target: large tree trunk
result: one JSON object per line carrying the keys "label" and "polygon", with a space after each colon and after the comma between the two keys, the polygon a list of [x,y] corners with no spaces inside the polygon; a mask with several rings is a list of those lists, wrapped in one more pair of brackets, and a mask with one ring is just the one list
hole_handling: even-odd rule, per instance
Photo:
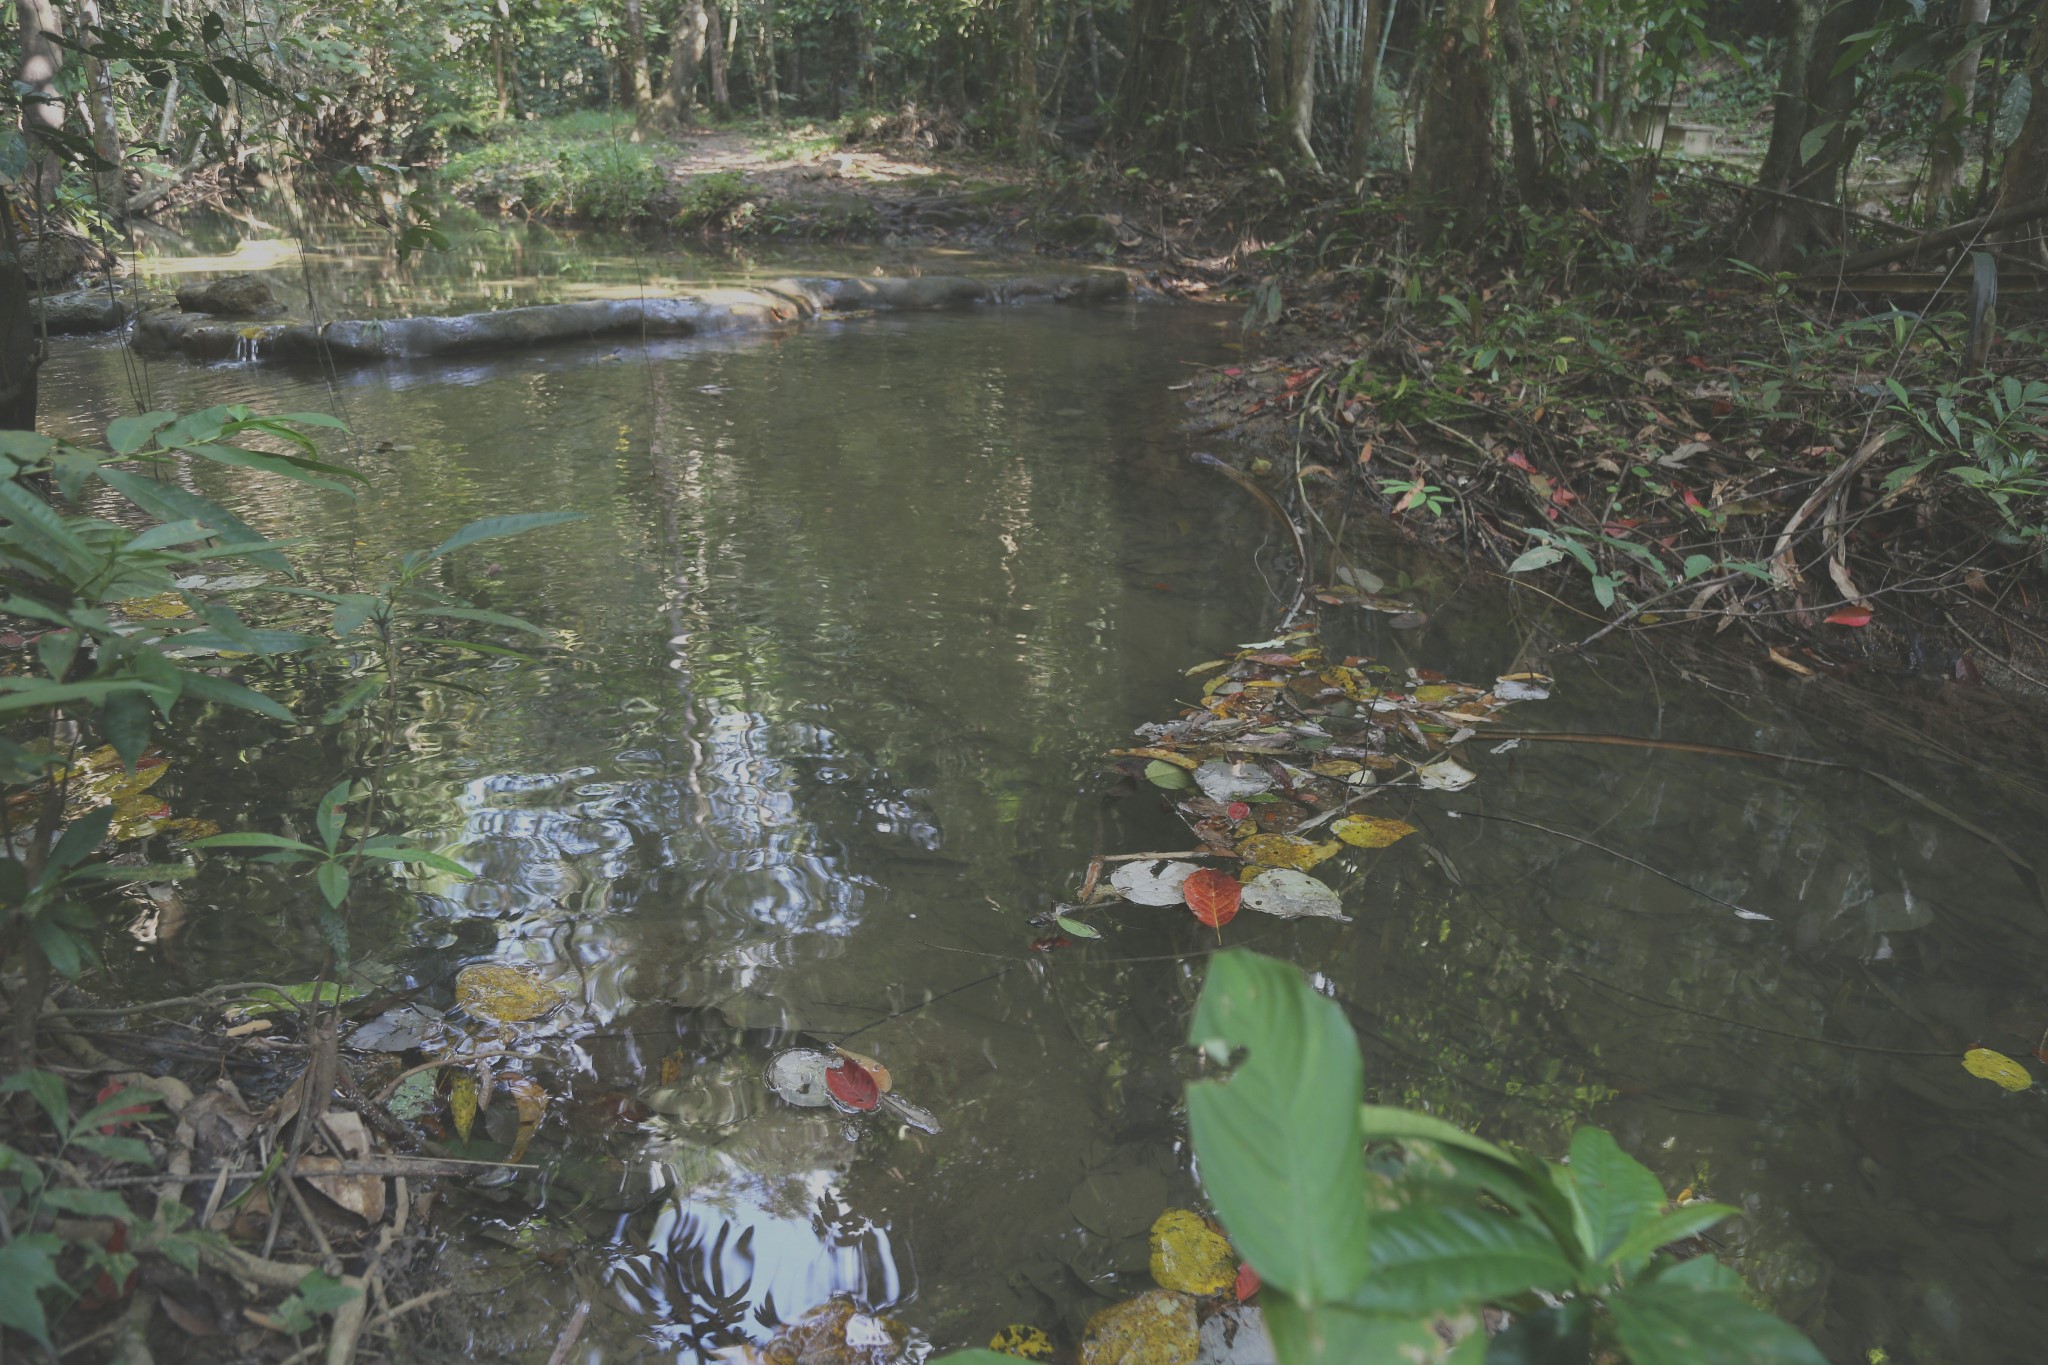
{"label": "large tree trunk", "polygon": [[18,76],[22,89],[22,132],[35,156],[27,180],[32,201],[42,207],[54,201],[63,170],[54,148],[37,134],[60,130],[64,121],[64,105],[56,89],[57,78],[64,65],[62,51],[46,34],[62,34],[62,23],[51,0],[16,0],[21,59]]}
{"label": "large tree trunk", "polygon": [[[1778,194],[1757,197],[1736,254],[1761,269],[1780,270],[1836,226],[1826,207],[1837,202],[1839,178],[1853,151],[1855,136],[1848,119],[1856,94],[1856,70],[1835,71],[1843,43],[1874,23],[1878,0],[1845,0],[1828,8],[1825,0],[1792,0],[1788,17],[1786,62],[1782,72],[1771,138],[1757,184]],[[1808,133],[1828,129],[1818,146],[1809,146]]]}
{"label": "large tree trunk", "polygon": [[1012,131],[1019,151],[1027,157],[1035,157],[1041,142],[1041,113],[1037,72],[1038,38],[1038,0],[1012,0],[1013,6],[1011,95]]}
{"label": "large tree trunk", "polygon": [[1264,50],[1265,83],[1264,88],[1267,112],[1277,126],[1283,121],[1288,102],[1293,0],[1269,0]]}
{"label": "large tree trunk", "polygon": [[715,4],[706,2],[708,25],[706,34],[710,101],[714,110],[722,116],[730,111],[730,98],[728,76],[728,47],[725,21],[718,11]]}
{"label": "large tree trunk", "polygon": [[696,88],[706,50],[710,19],[703,0],[685,0],[671,22],[669,70],[660,95],[655,101],[656,117],[665,127],[687,126],[692,122]]}
{"label": "large tree trunk", "polygon": [[2033,33],[2026,57],[2024,77],[2029,86],[2030,104],[2020,132],[2006,154],[2000,177],[1995,208],[2006,208],[2048,196],[2048,0],[2042,0],[2036,11]]}
{"label": "large tree trunk", "polygon": [[626,0],[626,25],[628,37],[626,96],[635,116],[636,137],[651,129],[655,116],[651,77],[648,58],[642,0]]}
{"label": "large tree trunk", "polygon": [[1439,22],[1416,139],[1414,182],[1423,206],[1422,223],[1426,232],[1442,227],[1457,241],[1476,233],[1491,205],[1493,176],[1491,50],[1492,0],[1448,0]]}
{"label": "large tree trunk", "polygon": [[1289,38],[1286,136],[1290,147],[1309,167],[1320,169],[1312,147],[1314,121],[1316,44],[1319,33],[1322,7],[1321,0],[1294,0]]}
{"label": "large tree trunk", "polygon": [[20,244],[14,229],[14,209],[0,188],[0,430],[34,430],[37,412],[37,372],[41,359],[38,333],[31,308],[29,279],[20,256]]}
{"label": "large tree trunk", "polygon": [[1387,0],[1365,0],[1360,23],[1361,48],[1358,78],[1353,93],[1350,131],[1345,164],[1347,174],[1353,181],[1362,182],[1369,172],[1377,132],[1376,119],[1379,78],[1379,30]]}
{"label": "large tree trunk", "polygon": [[[1981,39],[1966,42],[1946,73],[1928,171],[1927,200],[1931,217],[1938,221],[1946,210],[1955,190],[1963,149],[1958,123],[1966,122],[1974,108],[1982,50]],[[1981,26],[1988,20],[1989,0],[1959,0],[1958,27],[1966,32],[1971,25]]]}

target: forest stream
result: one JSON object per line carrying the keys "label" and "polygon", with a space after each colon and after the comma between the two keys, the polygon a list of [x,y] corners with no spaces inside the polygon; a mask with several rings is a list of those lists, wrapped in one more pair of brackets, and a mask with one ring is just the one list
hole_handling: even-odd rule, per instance
{"label": "forest stream", "polygon": [[[401,829],[476,873],[377,889],[356,909],[352,954],[363,982],[427,987],[408,1027],[430,1035],[463,966],[502,963],[542,977],[566,1003],[519,1034],[504,1068],[544,1097],[524,1173],[447,1192],[441,1271],[472,1310],[442,1315],[443,1346],[472,1361],[540,1360],[580,1302],[592,1305],[577,1360],[701,1362],[845,1293],[945,1347],[982,1344],[1005,1323],[1066,1329],[1146,1284],[1146,1230],[1164,1208],[1200,1205],[1181,1118],[1178,1054],[1207,953],[1242,943],[1302,965],[1359,1026],[1369,1098],[1423,1108],[1554,1157],[1577,1122],[1600,1123],[1665,1182],[1742,1208],[1716,1245],[1837,1361],[1885,1340],[1923,1360],[2028,1360],[2048,1333],[2041,1090],[2011,1096],[1957,1063],[1972,1044],[2026,1056],[2048,1027],[2040,895],[1981,834],[2036,851],[2048,794],[2006,775],[1988,723],[1942,756],[1925,684],[1835,683],[1615,648],[1540,657],[1541,609],[1386,531],[1352,526],[1343,559],[1416,607],[1408,617],[1325,607],[1331,650],[1480,681],[1534,666],[1555,677],[1551,696],[1514,707],[1516,728],[1635,736],[1840,761],[1884,774],[1600,744],[1467,744],[1470,789],[1384,797],[1421,835],[1326,867],[1354,922],[1240,917],[1220,931],[1139,905],[1095,917],[1105,937],[1034,951],[1094,855],[1187,846],[1156,792],[1105,775],[1105,754],[1191,699],[1187,670],[1270,635],[1290,587],[1273,521],[1241,490],[1197,463],[1177,385],[1234,355],[1238,310],[1128,301],[848,318],[752,337],[593,345],[341,372],[142,360],[109,339],[60,339],[42,378],[50,431],[86,438],[124,412],[246,402],[265,412],[331,411],[355,434],[330,448],[370,479],[360,500],[275,480],[215,478],[206,489],[331,587],[487,514],[573,509],[584,518],[452,565],[470,599],[555,631],[559,649],[442,698],[404,732],[391,786]],[[505,225],[406,269],[338,238],[306,254],[229,233],[141,263],[145,279],[258,266],[334,308],[440,311],[591,297],[782,270],[1000,272],[1016,264],[927,252],[822,253],[755,265]],[[306,887],[213,860],[105,943],[113,991],[148,1000],[227,980],[309,981],[322,951],[299,911]],[[180,814],[240,830],[314,807],[339,762],[316,736],[248,749],[224,719],[152,789]],[[878,1059],[935,1127],[785,1104],[763,1075],[799,1030]],[[500,1099],[450,1151],[503,1155],[521,1111]]]}

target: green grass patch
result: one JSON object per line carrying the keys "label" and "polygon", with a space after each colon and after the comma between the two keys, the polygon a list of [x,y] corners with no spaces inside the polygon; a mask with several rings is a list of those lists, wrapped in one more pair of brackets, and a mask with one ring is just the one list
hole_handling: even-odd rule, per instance
{"label": "green grass patch", "polygon": [[535,216],[573,218],[602,223],[628,223],[653,217],[670,191],[669,179],[648,145],[631,142],[632,117],[608,111],[579,111],[554,118],[514,125],[501,137],[452,157],[442,169],[443,190],[476,203]]}

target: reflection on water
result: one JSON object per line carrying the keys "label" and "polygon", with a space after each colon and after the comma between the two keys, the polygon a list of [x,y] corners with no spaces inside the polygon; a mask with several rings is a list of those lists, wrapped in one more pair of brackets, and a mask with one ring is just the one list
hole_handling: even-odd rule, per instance
{"label": "reflection on water", "polygon": [[[1269,620],[1257,509],[1186,461],[1169,386],[1225,334],[1196,312],[1042,310],[854,322],[785,338],[359,372],[331,391],[315,377],[158,365],[130,372],[117,350],[66,344],[51,365],[46,406],[90,427],[145,387],[155,407],[231,400],[341,412],[375,491],[356,506],[315,491],[238,481],[225,494],[265,532],[306,538],[313,586],[354,586],[397,554],[484,513],[573,507],[585,520],[448,562],[448,587],[562,632],[562,654],[421,697],[393,792],[407,828],[479,874],[372,893],[357,916],[366,971],[421,983],[444,1006],[453,969],[479,959],[535,966],[572,1000],[515,1062],[556,1096],[535,1142],[549,1181],[461,1195],[513,1248],[466,1237],[448,1273],[493,1306],[468,1355],[534,1358],[585,1298],[598,1358],[698,1360],[848,1291],[952,1346],[1017,1320],[1066,1329],[1146,1281],[1144,1231],[1162,1207],[1192,1200],[1173,1059],[1213,933],[1166,911],[1116,914],[1104,943],[1034,955],[1028,918],[1070,892],[1090,853],[1176,846],[1177,829],[1145,794],[1102,794],[1095,757],[1187,694],[1180,670],[1259,636]],[[1226,934],[1317,970],[1360,1027],[1373,1091],[1556,1153],[1574,1121],[1602,1122],[1666,1181],[1743,1206],[1725,1246],[1838,1360],[2025,1360],[2047,1325],[2048,1186],[2038,1180],[2042,1091],[2009,1097],[1957,1065],[1973,1042],[2025,1057],[2048,1026],[2041,905],[2004,859],[1945,810],[2025,851],[2039,848],[2043,727],[1956,689],[1861,695],[1718,667],[1565,657],[1555,698],[1516,717],[1544,728],[1666,737],[1866,763],[1928,800],[1849,772],[1606,746],[1532,744],[1474,755],[1477,785],[1389,810],[1424,831],[1339,873],[1353,925],[1233,922]],[[222,978],[301,976],[320,951],[292,884],[206,868],[179,933],[109,955],[140,996]],[[1437,563],[1390,541],[1356,555],[1389,581],[1406,569],[1431,624],[1403,633],[1377,617],[1329,624],[1331,648],[1471,677],[1507,672],[1542,628]],[[185,811],[262,829],[312,806],[344,759],[315,739],[185,756],[163,785]],[[799,1038],[847,1043],[886,1062],[902,1095],[938,1114],[942,1132],[784,1105],[760,1081],[768,1057]],[[517,1116],[497,1103],[482,1121],[505,1143]]]}

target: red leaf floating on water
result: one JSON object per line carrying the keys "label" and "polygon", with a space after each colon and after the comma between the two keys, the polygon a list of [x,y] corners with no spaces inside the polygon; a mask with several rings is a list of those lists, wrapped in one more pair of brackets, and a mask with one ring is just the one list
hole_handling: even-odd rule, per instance
{"label": "red leaf floating on water", "polygon": [[1205,925],[1219,928],[1235,917],[1240,907],[1242,886],[1236,878],[1225,872],[1213,869],[1203,869],[1190,875],[1183,885],[1183,899],[1198,920]]}
{"label": "red leaf floating on water", "polygon": [[1240,1266],[1235,1282],[1234,1293],[1238,1302],[1245,1302],[1259,1292],[1262,1282],[1256,1271],[1248,1263]]}
{"label": "red leaf floating on water", "polygon": [[880,1102],[880,1092],[876,1080],[863,1066],[843,1058],[825,1070],[825,1081],[831,1096],[843,1106],[857,1112],[868,1112],[877,1108]]}
{"label": "red leaf floating on water", "polygon": [[1226,815],[1232,822],[1240,822],[1250,817],[1251,807],[1246,802],[1238,801],[1229,804],[1226,808]]}
{"label": "red leaf floating on water", "polygon": [[1032,950],[1049,953],[1063,947],[1071,946],[1073,940],[1063,935],[1053,935],[1033,940],[1029,945]]}
{"label": "red leaf floating on water", "polygon": [[1862,606],[1845,606],[1824,619],[1826,623],[1852,627],[1861,627],[1867,625],[1874,617],[1870,608]]}

